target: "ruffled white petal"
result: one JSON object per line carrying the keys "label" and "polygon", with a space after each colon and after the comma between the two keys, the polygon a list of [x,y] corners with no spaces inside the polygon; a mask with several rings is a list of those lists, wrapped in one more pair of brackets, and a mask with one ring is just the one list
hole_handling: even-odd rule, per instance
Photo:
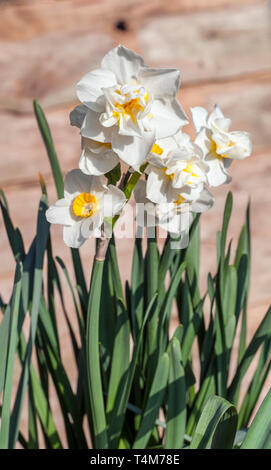
{"label": "ruffled white petal", "polygon": [[89,109],[88,109],[83,122],[81,129],[81,135],[86,138],[99,141],[100,142],[110,142],[111,140],[112,129],[104,127],[100,122],[99,118],[100,114]]}
{"label": "ruffled white petal", "polygon": [[199,198],[191,203],[191,210],[194,212],[204,212],[210,209],[212,206],[214,202],[214,198],[210,191],[205,187],[200,194]]}
{"label": "ruffled white petal", "polygon": [[162,139],[166,137],[172,136],[178,132],[183,125],[188,124],[187,118],[181,106],[176,99],[168,100],[170,99],[159,99],[154,101],[151,108],[151,124],[156,133],[156,139]]}
{"label": "ruffled white petal", "polygon": [[208,112],[202,107],[196,106],[198,107],[192,107],[190,108],[193,122],[196,132],[200,132],[201,129],[207,125]]}
{"label": "ruffled white petal", "polygon": [[95,153],[85,146],[82,151],[81,156],[79,162],[79,167],[82,172],[88,175],[95,175],[97,176],[102,175],[110,171],[118,164],[119,160],[117,154],[111,150],[108,150],[104,152],[99,154]]}
{"label": "ruffled white petal", "polygon": [[223,165],[223,161],[222,163],[218,158],[214,157],[209,157],[205,160],[208,165],[209,169],[207,173],[207,179],[210,186],[214,186],[214,187],[218,186],[222,184],[229,183],[231,180],[231,178],[227,173]]}
{"label": "ruffled white petal", "polygon": [[231,119],[225,118],[218,118],[211,122],[211,127],[213,131],[213,132],[220,131],[224,132],[228,132],[232,122]]}
{"label": "ruffled white petal", "polygon": [[218,152],[226,155],[228,159],[239,160],[246,158],[251,155],[252,149],[252,144],[250,136],[247,132],[233,131],[228,134],[230,141],[231,145],[226,148],[224,153],[223,146]]}
{"label": "ruffled white petal", "polygon": [[154,143],[155,139],[155,135],[153,131],[147,131],[143,133],[142,137],[132,136],[124,136],[119,134],[116,131],[112,133],[112,148],[124,162],[131,166],[140,165],[144,163]]}
{"label": "ruffled white petal", "polygon": [[211,143],[211,132],[210,130],[206,128],[202,128],[195,138],[194,142],[200,149],[203,155],[203,157],[207,156],[210,151]]}
{"label": "ruffled white petal", "polygon": [[101,89],[106,88],[116,85],[116,78],[113,72],[109,70],[102,69],[98,69],[88,73],[80,80],[76,86],[76,92],[79,100],[87,106],[94,111],[99,112],[103,112],[105,105],[104,93]]}
{"label": "ruffled white petal", "polygon": [[212,123],[217,119],[222,119],[224,118],[224,114],[223,113],[218,105],[215,105],[213,110],[210,114],[208,119],[207,122],[208,127],[211,127]]}
{"label": "ruffled white petal", "polygon": [[172,183],[170,178],[165,173],[164,169],[160,169],[153,166],[147,169],[148,176],[146,190],[146,195],[149,200],[155,203],[161,204],[171,202],[178,198],[178,191],[172,187]]}
{"label": "ruffled white petal", "polygon": [[158,219],[158,220],[157,224],[163,229],[168,232],[172,234],[179,235],[182,231],[182,214],[177,212],[176,209],[173,213],[173,211],[168,213],[166,217],[165,214],[162,219]]}
{"label": "ruffled white petal", "polygon": [[120,45],[108,52],[103,59],[101,64],[103,69],[107,69],[112,71],[115,75],[118,84],[135,84],[140,68],[145,66],[143,58],[137,54],[133,51],[121,45]]}
{"label": "ruffled white petal", "polygon": [[180,72],[176,69],[169,69],[145,67],[139,71],[139,81],[145,88],[151,92],[154,98],[175,98],[177,93],[180,86]]}

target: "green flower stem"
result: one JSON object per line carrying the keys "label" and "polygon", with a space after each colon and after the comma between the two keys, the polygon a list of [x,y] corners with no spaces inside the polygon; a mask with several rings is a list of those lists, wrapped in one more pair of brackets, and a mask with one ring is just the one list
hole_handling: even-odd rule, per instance
{"label": "green flower stem", "polygon": [[94,447],[97,449],[104,449],[108,448],[107,429],[104,404],[102,383],[101,376],[99,350],[99,327],[100,305],[104,260],[96,258],[102,245],[102,250],[107,249],[106,244],[103,244],[103,240],[98,241],[97,251],[93,266],[91,280],[87,317],[86,345],[87,349],[87,371],[91,410],[92,414]]}
{"label": "green flower stem", "polygon": [[[136,172],[132,173],[132,174],[128,171],[126,175],[128,179],[128,180],[126,184],[123,189],[122,189],[126,197],[127,201],[128,202],[136,185],[140,178],[142,174],[145,170],[148,165],[148,163],[144,163],[140,168],[140,172]],[[114,226],[120,215],[117,215],[113,217],[112,222],[112,231],[114,227]],[[128,176],[131,175],[130,177]]]}
{"label": "green flower stem", "polygon": [[132,173],[126,185],[123,190],[124,193],[127,199],[128,200],[129,200],[134,189],[136,185],[142,174],[145,170],[148,165],[148,163],[144,163],[140,168],[140,172],[136,172]]}

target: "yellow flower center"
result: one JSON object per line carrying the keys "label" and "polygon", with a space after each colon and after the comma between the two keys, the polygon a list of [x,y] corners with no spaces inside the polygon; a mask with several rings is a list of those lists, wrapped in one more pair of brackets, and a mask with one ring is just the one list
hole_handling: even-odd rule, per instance
{"label": "yellow flower center", "polygon": [[[193,177],[198,177],[200,176],[193,172],[193,164],[188,162],[185,168],[182,170],[180,170],[189,174]],[[175,174],[173,173],[170,174],[166,173],[167,177],[172,181],[173,181]],[[164,171],[167,172],[168,168],[164,168]],[[187,183],[190,184],[192,183],[188,181]]]}
{"label": "yellow flower center", "polygon": [[155,144],[154,144],[151,150],[151,153],[154,153],[160,156],[163,154],[163,150],[159,145]]}
{"label": "yellow flower center", "polygon": [[[227,155],[222,155],[218,153],[219,148],[215,141],[212,139],[211,138],[210,153],[220,160],[224,159],[222,158],[227,158]],[[230,147],[234,145],[234,144],[231,140],[228,145]]]}
{"label": "yellow flower center", "polygon": [[182,196],[179,194],[177,199],[178,200],[174,201],[177,206],[181,205],[186,199]]}
{"label": "yellow flower center", "polygon": [[[130,117],[134,124],[136,122],[136,118],[137,114],[141,111],[144,111],[144,107],[140,104],[140,102],[139,98],[134,98],[122,104],[116,102],[115,106],[118,110],[119,111],[114,111],[113,116],[117,117],[118,121],[120,120],[121,115],[124,116],[126,115]],[[144,96],[144,99],[146,103],[148,99],[148,93],[146,92]],[[116,94],[120,94],[120,90],[116,90]],[[135,91],[138,93],[138,90]]]}
{"label": "yellow flower center", "polygon": [[89,193],[81,192],[73,201],[73,206],[72,206],[74,214],[79,217],[84,217],[84,218],[92,216],[98,208],[98,204],[97,200],[95,196]]}
{"label": "yellow flower center", "polygon": [[168,178],[172,181],[173,181],[175,175],[173,174],[175,173],[169,174],[167,172],[168,168],[166,167],[164,168],[163,169],[163,170]]}

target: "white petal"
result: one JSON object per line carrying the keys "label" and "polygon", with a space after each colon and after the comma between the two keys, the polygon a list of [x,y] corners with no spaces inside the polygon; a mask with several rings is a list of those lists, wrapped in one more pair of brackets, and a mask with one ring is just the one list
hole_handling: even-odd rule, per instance
{"label": "white petal", "polygon": [[[178,134],[180,133],[178,133],[173,136],[172,136],[162,139],[156,141],[157,145],[163,149],[163,153],[162,156],[164,159],[164,154],[166,155],[171,151],[175,149],[176,149],[177,143],[176,137],[178,140]],[[182,131],[178,131],[181,133],[182,133]]]}
{"label": "white petal", "polygon": [[229,129],[231,125],[231,119],[225,118],[218,118],[213,121],[212,120],[211,126],[214,132],[217,130],[224,132],[228,132]]}
{"label": "white petal", "polygon": [[199,197],[197,200],[192,202],[191,206],[191,210],[194,212],[204,212],[210,209],[212,206],[214,202],[214,198],[213,196],[207,188],[204,188]]}
{"label": "white petal", "polygon": [[70,206],[70,201],[63,198],[63,199],[58,200],[55,204],[50,206],[46,212],[46,217],[49,223],[54,224],[73,225],[74,221],[74,220],[71,215]]}
{"label": "white petal", "polygon": [[224,115],[221,110],[219,106],[215,104],[214,109],[210,114],[208,120],[207,119],[208,126],[211,126],[212,122],[213,122],[217,119],[223,119],[224,117]]}
{"label": "white petal", "polygon": [[98,69],[88,73],[77,83],[76,88],[76,92],[79,100],[87,106],[94,111],[98,112],[102,112],[105,107],[104,93],[101,88],[107,88],[116,85],[116,80],[115,76],[113,72],[109,70]]}
{"label": "white petal", "polygon": [[236,160],[241,160],[251,155],[252,149],[252,144],[250,135],[246,132],[233,131],[228,135],[233,138],[234,145],[232,147],[228,148],[226,154],[228,158]]}
{"label": "white petal", "polygon": [[139,82],[152,94],[154,98],[175,98],[180,85],[180,72],[176,69],[169,69],[145,67],[140,70],[139,75]]}
{"label": "white petal", "polygon": [[164,217],[163,219],[158,221],[158,225],[163,229],[171,233],[176,234],[180,234],[182,230],[181,226],[181,222],[182,218],[181,219],[181,214],[176,211],[174,212],[176,213],[170,213],[168,214],[168,218]]}
{"label": "white petal", "polygon": [[172,188],[171,180],[165,173],[163,169],[155,168],[157,167],[152,167],[152,168],[148,175],[146,192],[147,198],[151,201],[155,203],[163,204],[164,203],[171,202],[175,199],[177,199],[178,194],[178,190]]}
{"label": "white petal", "polygon": [[188,124],[187,118],[181,106],[176,99],[168,100],[170,99],[160,99],[153,102],[150,113],[152,117],[151,121],[152,125],[156,132],[156,139],[162,139],[173,135],[177,133],[183,125]]}
{"label": "white petal", "polygon": [[[171,226],[169,231],[171,238],[173,238],[172,242],[174,242],[174,239],[178,238],[178,240],[175,240],[176,246],[176,248],[180,249],[185,248],[188,246],[189,240],[189,229],[192,223],[193,219],[192,211],[188,213],[180,213],[179,216],[179,221],[176,221],[176,227],[177,229],[179,225],[179,230],[177,231],[171,230]],[[179,240],[180,235],[181,239]],[[175,244],[173,244],[174,248]]]}
{"label": "white petal", "polygon": [[91,151],[88,147],[84,147],[79,161],[79,167],[82,172],[88,175],[102,175],[112,170],[116,166],[119,161],[117,154],[110,150],[103,152],[105,153],[98,154]]}
{"label": "white petal", "polygon": [[211,142],[210,138],[211,132],[209,129],[203,128],[199,131],[194,141],[194,142],[200,149],[204,157],[208,154],[210,150]]}
{"label": "white petal", "polygon": [[102,61],[102,68],[111,70],[116,75],[117,83],[122,84],[130,84],[135,83],[136,79],[138,75],[139,69],[145,65],[142,57],[137,54],[133,51],[121,45],[120,45],[108,52],[105,56]]}
{"label": "white petal", "polygon": [[103,143],[95,140],[84,138],[82,138],[82,148],[86,147],[90,151],[93,153],[98,154],[102,154],[106,151],[110,150],[112,148],[107,145],[110,143]]}
{"label": "white petal", "polygon": [[156,154],[152,153],[150,153],[147,158],[147,161],[153,165],[159,168],[165,168],[165,161],[162,157],[162,155],[160,156]]}
{"label": "white petal", "polygon": [[92,180],[93,177],[89,176],[88,176],[83,173],[78,169],[74,169],[69,172],[66,176],[64,184],[64,194],[66,199],[70,200],[72,199],[82,192],[89,192]]}
{"label": "white petal", "polygon": [[[199,195],[200,195],[202,190],[203,190],[204,184],[203,182],[202,182],[197,185],[198,186],[192,187],[192,186],[187,184],[185,185],[181,188],[176,189],[181,196],[185,198],[188,202],[194,201],[194,200],[198,199]],[[177,199],[177,198],[178,197],[174,198]]]}
{"label": "white petal", "polygon": [[104,199],[104,204],[107,204],[107,201],[110,202],[110,207],[105,208],[105,213],[106,215],[109,210],[111,216],[113,216],[120,213],[124,206],[127,200],[124,193],[118,188],[112,185],[108,185],[108,191],[105,196]]}
{"label": "white petal", "polygon": [[218,158],[212,157],[208,157],[206,160],[207,165],[208,163],[209,170],[207,174],[208,183],[212,186],[218,186],[222,184],[228,183],[231,181],[231,177],[229,176],[224,168],[223,163]]}
{"label": "white petal", "polygon": [[201,129],[207,125],[207,120],[208,114],[207,110],[206,110],[202,107],[196,106],[198,107],[193,107],[189,108],[191,109],[192,118],[193,122],[196,132],[200,132]]}
{"label": "white petal", "polygon": [[90,193],[95,195],[95,197],[99,199],[103,197],[104,193],[105,193],[107,188],[101,176],[92,176],[88,177],[91,178],[90,189]]}
{"label": "white petal", "polygon": [[70,114],[70,124],[79,128],[81,128],[82,125],[87,111],[89,109],[84,105],[77,105]]}
{"label": "white petal", "polygon": [[178,147],[191,147],[191,139],[189,135],[181,130],[180,130],[172,137],[170,138],[175,140],[175,147],[176,149],[176,144],[178,144]]}
{"label": "white petal", "polygon": [[100,237],[100,232],[99,228],[100,228],[103,222],[103,212],[99,210],[98,212],[97,212],[92,216],[83,220],[81,226],[81,234],[83,238],[87,239],[91,236],[98,237]]}
{"label": "white petal", "polygon": [[101,142],[110,142],[111,140],[112,128],[107,128],[102,125],[99,120],[100,114],[89,109],[88,110],[81,128],[81,136]]}
{"label": "white petal", "polygon": [[119,132],[114,132],[112,135],[112,148],[124,162],[131,166],[136,165],[140,165],[144,163],[154,143],[155,139],[155,135],[153,131],[144,132],[142,137],[132,136],[124,136],[117,133]]}
{"label": "white petal", "polygon": [[86,241],[88,237],[83,236],[81,232],[81,228],[83,221],[84,220],[79,220],[81,221],[76,222],[71,226],[64,226],[63,229],[63,239],[66,245],[73,248],[78,248]]}

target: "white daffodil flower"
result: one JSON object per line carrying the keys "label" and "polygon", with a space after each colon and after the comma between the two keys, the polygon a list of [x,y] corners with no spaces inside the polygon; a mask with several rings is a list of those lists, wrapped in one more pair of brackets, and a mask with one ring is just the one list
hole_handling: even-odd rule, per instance
{"label": "white daffodil flower", "polygon": [[92,235],[96,237],[101,236],[101,227],[104,221],[105,217],[112,217],[120,212],[126,203],[126,199],[124,193],[119,189],[112,185],[105,186],[100,176],[88,176],[84,174],[79,170],[76,169],[69,172],[65,178],[64,189],[64,198],[59,200],[46,211],[46,216],[49,223],[63,225],[63,239],[67,246],[74,248],[78,248]]}
{"label": "white daffodil flower", "polygon": [[120,45],[107,53],[103,59],[100,68],[85,75],[78,83],[76,89],[78,98],[84,104],[75,109],[71,115],[71,123],[75,125],[81,124],[81,135],[86,138],[104,143],[111,143],[113,152],[117,153],[122,160],[131,166],[143,164],[156,139],[164,138],[173,135],[184,125],[189,122],[182,108],[176,99],[176,95],[180,84],[180,73],[175,69],[158,69],[145,66],[142,56]]}
{"label": "white daffodil flower", "polygon": [[197,107],[191,108],[192,118],[197,134],[195,142],[202,150],[204,154],[204,158],[209,167],[209,170],[207,175],[208,181],[211,186],[218,186],[224,183],[230,182],[231,178],[226,171],[233,160],[241,160],[251,155],[252,147],[250,135],[246,132],[236,131],[229,131],[231,120],[225,117],[219,107],[216,105],[212,113],[208,117],[208,113],[203,107]]}
{"label": "white daffodil flower", "polygon": [[180,194],[188,200],[193,200],[197,198],[203,189],[204,185],[207,181],[206,173],[209,167],[202,160],[202,153],[199,147],[192,143],[188,135],[180,132],[171,138],[158,140],[153,147],[150,155],[147,159],[150,163],[145,171],[148,175],[147,186],[147,197],[152,201],[159,204],[168,202],[174,200]]}
{"label": "white daffodil flower", "polygon": [[149,227],[154,226],[159,226],[173,235],[177,236],[187,231],[188,230],[193,219],[193,213],[201,213],[210,209],[214,202],[214,198],[208,189],[204,186],[197,199],[193,201],[189,201],[179,194],[177,195],[176,199],[165,203],[156,204],[149,200],[146,195],[146,181],[140,180],[137,185],[134,192],[135,198],[137,203],[144,204],[144,209],[145,213],[143,217],[142,211],[138,211],[137,222],[138,226],[145,226]]}

